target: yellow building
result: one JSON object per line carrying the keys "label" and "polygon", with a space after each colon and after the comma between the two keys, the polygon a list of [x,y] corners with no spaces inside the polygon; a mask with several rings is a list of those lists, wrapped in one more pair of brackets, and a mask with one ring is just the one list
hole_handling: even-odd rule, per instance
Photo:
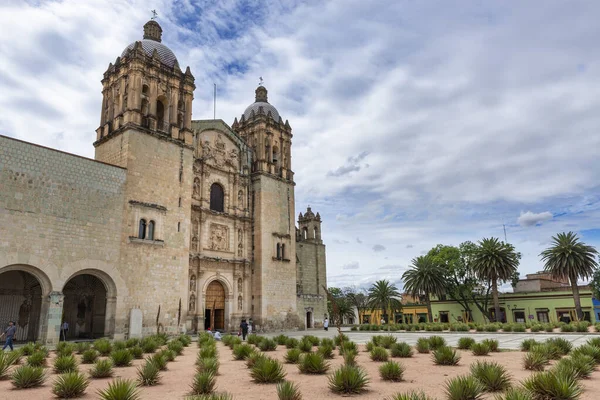
{"label": "yellow building", "polygon": [[[408,324],[424,322],[428,321],[427,307],[418,299],[403,293],[401,302],[402,308],[393,312],[388,312],[383,317],[386,323],[388,323],[388,316],[392,315],[394,316],[393,323],[404,323]],[[378,309],[372,310],[368,309],[361,313],[361,323],[366,324],[372,324],[381,325],[382,315],[382,310]]]}

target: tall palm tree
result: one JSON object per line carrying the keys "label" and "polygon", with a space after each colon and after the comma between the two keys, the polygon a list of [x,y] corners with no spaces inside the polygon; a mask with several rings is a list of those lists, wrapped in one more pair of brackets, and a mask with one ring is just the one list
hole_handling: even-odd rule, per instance
{"label": "tall palm tree", "polygon": [[382,313],[382,317],[386,315],[388,310],[392,312],[401,308],[401,304],[400,299],[401,295],[395,285],[390,283],[388,280],[380,280],[375,282],[368,292],[369,305],[372,311],[376,309],[381,309]]}
{"label": "tall palm tree", "polygon": [[485,238],[478,243],[473,259],[473,268],[475,273],[479,279],[491,282],[492,286],[492,293],[495,312],[495,318],[497,322],[501,314],[498,293],[498,282],[509,280],[517,270],[519,264],[520,254],[515,251],[514,246],[500,241],[496,238],[491,238]]}
{"label": "tall palm tree", "polygon": [[552,238],[553,242],[552,246],[542,252],[540,256],[545,265],[543,270],[551,273],[553,277],[561,279],[568,278],[571,284],[576,311],[578,320],[583,320],[583,315],[577,282],[579,278],[586,279],[591,278],[598,264],[595,258],[598,253],[594,246],[589,246],[579,240],[576,234],[572,232],[567,233],[560,233]]}
{"label": "tall palm tree", "polygon": [[440,295],[444,294],[445,284],[444,272],[443,268],[435,263],[432,256],[426,255],[413,258],[411,268],[403,273],[402,277],[404,284],[404,289],[414,297],[424,294],[426,302],[429,322],[433,321],[431,306],[431,295]]}

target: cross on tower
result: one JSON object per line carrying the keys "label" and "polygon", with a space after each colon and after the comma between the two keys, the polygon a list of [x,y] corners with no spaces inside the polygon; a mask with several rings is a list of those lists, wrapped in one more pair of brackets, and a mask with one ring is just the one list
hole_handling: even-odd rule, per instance
{"label": "cross on tower", "polygon": [[156,10],[151,10],[152,15],[151,20],[153,20],[157,18],[157,14]]}
{"label": "cross on tower", "polygon": [[261,77],[259,77],[259,86],[263,86],[263,78]]}

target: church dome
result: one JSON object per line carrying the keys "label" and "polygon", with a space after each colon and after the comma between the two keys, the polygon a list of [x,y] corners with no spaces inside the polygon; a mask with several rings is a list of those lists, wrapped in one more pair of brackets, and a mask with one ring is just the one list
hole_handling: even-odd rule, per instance
{"label": "church dome", "polygon": [[268,102],[267,97],[267,90],[264,86],[260,86],[255,91],[256,95],[255,102],[247,107],[243,114],[244,119],[249,119],[252,115],[252,110],[257,115],[262,112],[265,116],[270,112],[273,119],[277,122],[281,119],[280,115],[276,108]]}
{"label": "church dome", "polygon": [[[144,51],[148,56],[152,57],[154,50],[156,50],[162,63],[169,67],[174,67],[176,63],[178,64],[176,56],[168,47],[161,43],[162,29],[156,21],[152,20],[144,24],[144,35],[143,40],[141,40],[142,47]],[[133,42],[125,48],[120,57],[124,57],[127,53],[129,51],[135,47],[136,42]]]}

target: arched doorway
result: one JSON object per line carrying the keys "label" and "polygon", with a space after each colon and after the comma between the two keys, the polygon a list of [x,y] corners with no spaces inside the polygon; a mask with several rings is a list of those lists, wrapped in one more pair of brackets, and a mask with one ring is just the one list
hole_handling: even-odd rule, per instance
{"label": "arched doorway", "polygon": [[217,281],[212,281],[207,287],[205,299],[205,331],[209,328],[212,330],[224,330],[225,326],[225,289],[221,283]]}
{"label": "arched doorway", "polygon": [[35,341],[39,339],[43,289],[40,282],[33,274],[19,270],[11,270],[6,272],[0,273],[0,320],[2,324],[6,324],[10,321],[15,321],[17,328],[15,341]]}
{"label": "arched doorway", "polygon": [[306,314],[306,325],[307,329],[312,328],[312,313],[311,311],[307,311]]}
{"label": "arched doorway", "polygon": [[70,329],[66,333],[66,339],[92,339],[104,336],[107,310],[107,290],[103,282],[95,276],[90,274],[81,274],[70,279],[65,285],[63,291],[64,296],[63,315],[62,322],[67,322]]}

